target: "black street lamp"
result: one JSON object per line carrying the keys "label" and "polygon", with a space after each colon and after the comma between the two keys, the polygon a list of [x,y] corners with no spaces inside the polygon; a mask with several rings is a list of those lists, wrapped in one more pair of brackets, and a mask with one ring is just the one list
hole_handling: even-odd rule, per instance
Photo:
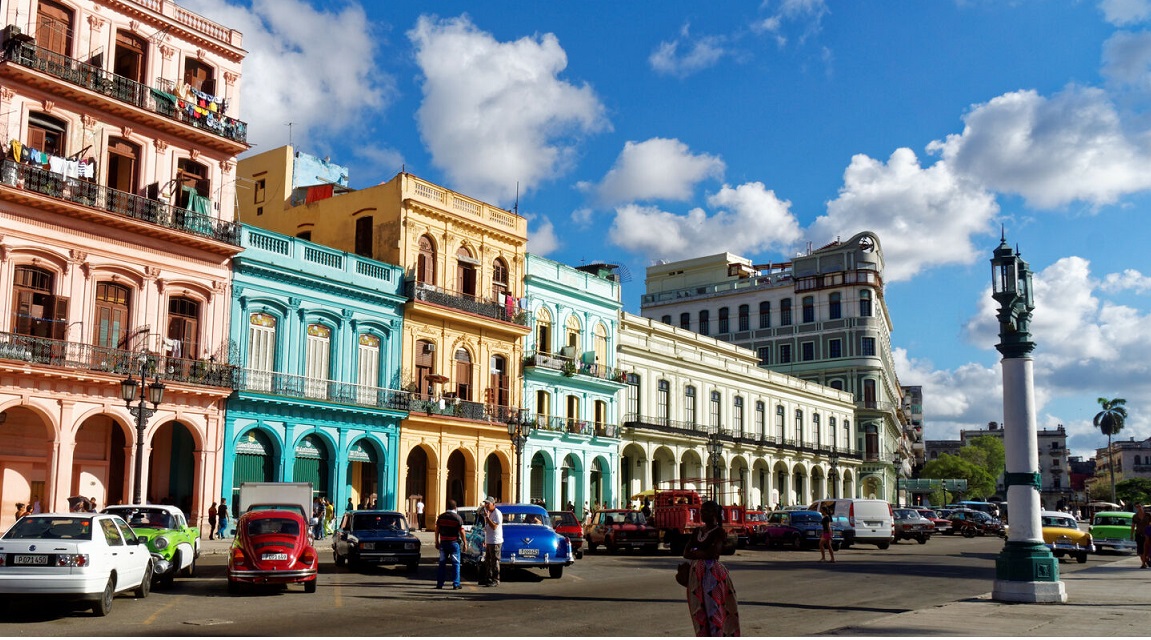
{"label": "black street lamp", "polygon": [[711,499],[718,502],[720,464],[723,448],[723,444],[720,438],[721,432],[720,428],[717,426],[709,429],[708,438],[709,436],[708,447],[712,462],[712,476]]}
{"label": "black street lamp", "polygon": [[[121,382],[121,396],[127,408],[136,421],[136,449],[134,491],[134,504],[144,504],[143,476],[144,438],[148,419],[153,415],[163,399],[165,386],[160,382],[157,371],[153,382],[146,384],[147,357],[141,357],[139,382],[130,375]],[[151,402],[152,408],[147,407],[146,402]],[[134,407],[133,401],[138,402]]]}
{"label": "black street lamp", "polygon": [[839,454],[832,452],[829,457],[829,466],[830,464],[829,474],[832,484],[832,498],[838,498],[838,472]]}
{"label": "black street lamp", "polygon": [[524,417],[524,409],[511,412],[507,421],[508,434],[516,455],[517,478],[516,483],[516,503],[521,503],[522,477],[522,453],[530,432],[536,427],[534,421]]}

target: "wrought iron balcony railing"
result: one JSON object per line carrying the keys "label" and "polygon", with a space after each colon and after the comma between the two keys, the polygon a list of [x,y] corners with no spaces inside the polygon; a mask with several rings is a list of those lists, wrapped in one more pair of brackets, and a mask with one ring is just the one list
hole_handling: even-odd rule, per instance
{"label": "wrought iron balcony railing", "polygon": [[240,245],[240,224],[171,205],[165,202],[151,199],[74,178],[68,178],[35,166],[5,160],[0,166],[0,183],[89,207],[129,217],[234,245]]}
{"label": "wrought iron balcony railing", "polygon": [[215,134],[233,141],[246,144],[247,127],[246,123],[221,114],[197,114],[193,111],[179,108],[176,96],[83,62],[38,46],[26,40],[9,39],[5,44],[4,59],[75,85],[162,116]]}
{"label": "wrought iron balcony railing", "polygon": [[524,367],[539,367],[559,371],[568,376],[583,375],[623,383],[626,379],[626,373],[622,370],[612,367],[596,363],[585,363],[570,357],[537,351],[528,353],[524,358]]}
{"label": "wrought iron balcony railing", "polygon": [[408,411],[412,403],[411,394],[405,391],[357,384],[348,382],[316,379],[298,375],[243,368],[237,370],[235,388],[240,391],[261,392],[286,397],[395,410]]}
{"label": "wrought iron balcony railing", "polygon": [[619,434],[618,425],[566,418],[561,416],[551,416],[544,414],[533,414],[526,417],[529,424],[533,425],[536,430],[544,431],[566,433],[588,436],[616,438]]}
{"label": "wrought iron balcony railing", "polygon": [[523,326],[528,326],[528,313],[515,307],[510,308],[492,299],[476,295],[453,291],[425,283],[413,282],[406,283],[405,292],[410,299],[417,300],[452,308],[469,313],[499,320]]}
{"label": "wrought iron balcony railing", "polygon": [[435,415],[504,424],[514,415],[519,415],[519,410],[514,407],[470,401],[454,397],[437,396],[420,394],[411,394],[409,411],[413,413],[424,413],[428,415]]}
{"label": "wrought iron balcony railing", "polygon": [[146,370],[148,378],[158,374],[161,380],[210,386],[232,388],[235,368],[231,365],[207,360],[184,359],[155,354],[124,350],[18,334],[0,332],[0,360],[13,361],[122,375],[139,373],[140,357],[147,358]]}

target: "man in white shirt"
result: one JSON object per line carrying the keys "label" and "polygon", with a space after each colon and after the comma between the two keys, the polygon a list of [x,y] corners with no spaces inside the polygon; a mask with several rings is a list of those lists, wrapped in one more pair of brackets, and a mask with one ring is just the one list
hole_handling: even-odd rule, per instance
{"label": "man in white shirt", "polygon": [[500,563],[503,540],[502,519],[502,513],[495,507],[496,499],[490,496],[484,500],[478,515],[484,527],[485,539],[485,551],[480,586],[495,587],[500,585]]}
{"label": "man in white shirt", "polygon": [[418,527],[420,531],[425,531],[424,513],[426,508],[421,496],[417,498],[416,510]]}

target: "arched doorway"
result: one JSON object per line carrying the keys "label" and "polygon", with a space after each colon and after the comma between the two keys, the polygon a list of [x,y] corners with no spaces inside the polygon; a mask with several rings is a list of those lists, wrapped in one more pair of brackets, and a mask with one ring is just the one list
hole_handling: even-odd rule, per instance
{"label": "arched doorway", "polygon": [[408,506],[409,517],[414,517],[414,496],[421,496],[428,497],[428,486],[429,462],[427,452],[421,447],[417,446],[410,451],[407,457],[406,466],[405,502]]}
{"label": "arched doorway", "polygon": [[[14,523],[15,503],[32,501],[33,506],[39,501],[40,512],[50,512],[57,509],[51,501],[53,494],[61,501],[68,496],[63,489],[55,492],[49,485],[49,470],[52,458],[51,452],[53,439],[49,428],[37,413],[22,407],[11,407],[4,412],[6,419],[0,426],[0,442],[5,443],[0,452],[0,527],[0,531],[5,530]],[[123,479],[123,466],[124,436],[119,432],[119,455],[121,462],[118,476]]]}
{"label": "arched doorway", "polygon": [[225,487],[225,494],[229,494],[233,511],[238,508],[240,486],[245,482],[270,482],[276,479],[275,451],[271,438],[260,429],[252,429],[243,434],[235,446],[235,458],[233,474],[233,482],[231,488]]}
{"label": "arched doorway", "polygon": [[313,485],[313,496],[329,496],[330,459],[327,447],[320,437],[314,434],[309,434],[298,442],[295,449],[295,462],[293,474],[293,482],[309,482]]}
{"label": "arched doorway", "polygon": [[149,459],[149,477],[147,493],[160,503],[178,506],[186,514],[191,516],[194,485],[195,441],[189,428],[180,422],[173,421],[162,425],[155,433],[151,443],[151,455]]}
{"label": "arched doorway", "polygon": [[466,460],[464,455],[461,451],[457,449],[450,454],[447,461],[447,492],[446,499],[455,500],[457,504],[465,504],[466,492]]}
{"label": "arched doorway", "polygon": [[528,500],[533,503],[546,502],[546,497],[551,484],[549,481],[549,461],[546,455],[542,451],[537,451],[533,456],[531,460],[529,475],[530,488],[528,491]]}
{"label": "arched doorway", "polygon": [[[95,498],[100,508],[109,504],[126,503],[132,498],[128,469],[128,448],[135,444],[128,442],[124,427],[108,415],[97,415],[86,419],[77,431],[71,478],[72,485],[61,498],[76,495]],[[154,494],[146,492],[144,498],[155,500]]]}
{"label": "arched doorway", "polygon": [[383,472],[378,463],[380,456],[375,444],[366,438],[361,438],[350,446],[348,452],[348,464],[346,472],[346,482],[349,492],[346,498],[354,506],[359,505],[363,499],[379,493],[379,480],[382,476]]}
{"label": "arched doorway", "polygon": [[581,495],[582,488],[579,482],[582,473],[582,466],[580,460],[573,454],[569,454],[564,459],[561,470],[559,505],[548,505],[548,509],[566,509],[569,502],[573,504],[581,504],[583,500]]}
{"label": "arched doorway", "polygon": [[513,496],[505,496],[504,491],[503,479],[504,475],[503,464],[501,460],[495,453],[488,455],[485,460],[484,467],[484,483],[482,493],[484,497],[489,496],[495,497],[499,500],[507,502],[515,497]]}
{"label": "arched doorway", "polygon": [[592,462],[589,476],[590,486],[589,507],[593,507],[606,501],[608,497],[605,493],[604,471],[605,465],[602,458],[597,457]]}

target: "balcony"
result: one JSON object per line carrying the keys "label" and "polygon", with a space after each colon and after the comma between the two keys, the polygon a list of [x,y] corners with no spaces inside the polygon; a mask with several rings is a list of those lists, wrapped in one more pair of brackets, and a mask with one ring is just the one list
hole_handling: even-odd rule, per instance
{"label": "balcony", "polygon": [[589,376],[599,379],[622,383],[626,381],[626,373],[619,369],[595,363],[584,363],[574,358],[560,355],[542,352],[529,352],[524,358],[523,367],[537,367],[557,371],[568,377],[573,377],[577,375]]}
{"label": "balcony", "polygon": [[215,387],[232,388],[235,369],[232,365],[206,360],[185,359],[91,345],[17,334],[0,332],[0,363],[16,362],[57,367],[81,371],[111,374],[118,377],[139,373],[141,355],[147,359],[146,371],[148,378],[158,374],[161,381],[185,383]]}
{"label": "balcony", "polygon": [[237,369],[235,388],[239,391],[262,393],[291,398],[381,409],[408,411],[415,403],[408,392],[404,391],[329,380],[320,380],[303,376],[250,369]]}
{"label": "balcony", "polygon": [[615,438],[619,436],[619,430],[617,425],[565,418],[560,416],[551,416],[544,414],[534,414],[528,418],[534,425],[536,431],[573,434],[586,436]]}
{"label": "balcony", "polygon": [[408,409],[411,413],[423,413],[429,416],[433,415],[494,423],[505,424],[511,416],[518,415],[518,409],[501,405],[480,403],[453,397],[411,394]]}
{"label": "balcony", "polygon": [[40,75],[20,72],[11,68],[4,69],[4,76],[22,75],[24,81],[56,95],[62,95],[102,111],[126,116],[133,111],[120,105],[136,108],[160,117],[155,125],[161,129],[187,139],[233,154],[246,150],[247,124],[222,114],[198,114],[187,106],[180,108],[181,100],[167,91],[160,90],[38,46],[24,35],[7,40],[2,59],[24,68],[66,83],[83,91],[67,91],[51,86]]}
{"label": "balcony", "polygon": [[217,242],[240,246],[240,224],[175,206],[162,201],[139,196],[75,178],[67,178],[35,166],[4,160],[0,167],[0,188],[6,187],[3,197],[23,201],[35,207],[45,209],[42,198],[32,198],[32,194],[45,196],[64,205],[55,207],[59,213],[88,220],[100,224],[143,233],[147,235],[167,235],[160,230],[180,230],[180,242],[188,240],[188,235],[208,241],[203,248],[219,250]]}
{"label": "balcony", "polygon": [[491,298],[487,298],[473,294],[458,292],[421,282],[408,282],[405,287],[405,293],[410,299],[458,310],[463,312],[517,325],[526,329],[529,320],[527,312],[515,307],[510,308]]}

